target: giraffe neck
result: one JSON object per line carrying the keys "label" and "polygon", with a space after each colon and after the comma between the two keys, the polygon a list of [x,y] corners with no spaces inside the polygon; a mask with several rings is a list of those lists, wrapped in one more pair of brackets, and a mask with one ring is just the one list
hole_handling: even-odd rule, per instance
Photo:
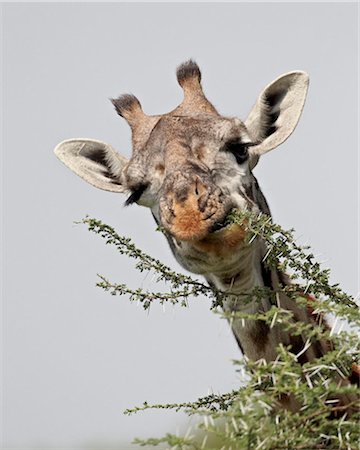
{"label": "giraffe neck", "polygon": [[[228,312],[239,311],[248,313],[267,312],[271,306],[270,298],[264,298],[245,303],[238,294],[250,292],[255,287],[267,287],[278,290],[285,277],[274,270],[270,271],[265,268],[262,262],[266,249],[264,243],[259,242],[254,246],[243,247],[239,263],[231,273],[221,272],[206,275],[207,280],[218,289],[226,292],[233,293],[234,297],[225,301],[222,308]],[[282,343],[286,346],[291,346],[291,350],[297,357],[298,362],[302,364],[320,357],[331,349],[329,342],[324,340],[314,341],[304,350],[306,339],[302,336],[292,335],[278,325],[270,327],[264,321],[233,319],[230,323],[236,340],[243,354],[251,360],[263,359],[268,362],[276,360],[278,345]],[[293,311],[293,322],[317,323],[317,319],[287,296],[279,290],[278,303],[281,308]],[[279,403],[282,407],[294,412],[299,411],[301,404],[293,395],[284,394],[279,399]],[[358,396],[342,394],[338,396],[339,405],[347,405],[356,400]],[[342,386],[348,386],[350,381],[335,374],[335,381]],[[354,369],[354,384],[360,378]],[[347,412],[351,415],[351,407]],[[327,326],[323,320],[323,327]]]}
{"label": "giraffe neck", "polygon": [[[244,302],[243,297],[238,295],[247,293],[256,287],[267,287],[271,289],[277,289],[280,283],[279,276],[275,270],[267,270],[261,260],[266,251],[265,244],[260,241],[253,246],[249,246],[242,249],[242,256],[237,266],[233,268],[231,272],[220,272],[207,275],[208,281],[218,289],[225,292],[233,293],[234,297],[227,299],[224,303],[223,308],[225,312],[239,311],[248,313],[267,312],[271,306],[270,298],[265,297],[260,300],[256,299]],[[276,349],[279,344],[291,345],[294,353],[300,352],[305,344],[302,336],[293,336],[277,325],[271,328],[263,321],[236,319],[231,319],[231,327],[238,344],[243,353],[251,360],[265,359],[267,362],[275,359],[277,355]],[[284,294],[279,293],[279,303],[282,308],[293,311],[294,320],[307,323],[315,321],[307,312]],[[314,342],[310,348],[299,357],[299,361],[303,363],[321,355],[326,352],[325,347],[322,343]]]}

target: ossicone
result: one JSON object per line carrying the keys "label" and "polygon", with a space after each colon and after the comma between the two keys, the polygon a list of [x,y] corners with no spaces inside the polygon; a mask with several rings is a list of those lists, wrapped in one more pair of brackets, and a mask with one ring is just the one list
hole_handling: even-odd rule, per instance
{"label": "ossicone", "polygon": [[192,81],[196,81],[200,86],[201,78],[201,72],[198,65],[197,64],[194,60],[190,59],[189,60],[183,63],[179,66],[178,67],[176,72],[177,78],[178,81],[181,87],[185,86],[187,82]]}
{"label": "ossicone", "polygon": [[218,115],[217,111],[211,103],[207,99],[204,94],[201,83],[201,72],[197,64],[194,60],[190,59],[178,66],[176,73],[178,82],[184,92],[184,98],[182,102],[171,114],[178,115],[206,113],[209,114]]}
{"label": "ossicone", "polygon": [[115,108],[116,112],[122,117],[131,125],[136,121],[140,119],[144,118],[145,115],[143,111],[140,103],[138,99],[134,95],[130,94],[124,94],[119,97],[115,99],[110,99]]}

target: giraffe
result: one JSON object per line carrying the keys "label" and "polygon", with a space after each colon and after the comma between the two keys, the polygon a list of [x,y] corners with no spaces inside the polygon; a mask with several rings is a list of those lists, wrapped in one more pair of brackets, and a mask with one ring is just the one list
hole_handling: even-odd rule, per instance
{"label": "giraffe", "polygon": [[[244,230],[238,226],[224,227],[224,220],[232,208],[270,215],[270,209],[253,172],[261,156],[283,143],[293,132],[301,115],[308,89],[309,77],[304,71],[293,71],[282,75],[265,87],[245,121],[220,115],[204,94],[201,83],[201,71],[192,59],[178,66],[177,79],[185,95],[181,104],[169,113],[149,116],[144,113],[138,99],[132,95],[124,95],[112,100],[116,112],[127,121],[132,131],[132,155],[129,160],[118,153],[107,143],[88,139],[70,139],[59,144],[55,150],[56,156],[75,173],[97,188],[113,192],[128,194],[126,205],[136,204],[149,208],[157,224],[161,226],[176,260],[188,271],[203,275],[212,287],[235,295],[222,304],[225,311],[240,311],[252,313],[269,310],[270,298],[244,303],[239,295],[258,286],[274,289],[287,282],[285,275],[269,269],[262,263],[267,247],[259,238],[250,246],[244,243]],[[232,331],[241,350],[249,359],[271,361],[276,358],[276,347],[281,343],[291,346],[295,354],[305,346],[301,336],[293,336],[278,326],[270,327],[263,322],[234,319],[231,323]],[[293,312],[294,320],[315,324],[316,318],[284,294],[280,294],[279,305]],[[314,342],[298,357],[301,365],[329,351],[325,342]],[[295,410],[300,406],[287,398],[285,407]]]}

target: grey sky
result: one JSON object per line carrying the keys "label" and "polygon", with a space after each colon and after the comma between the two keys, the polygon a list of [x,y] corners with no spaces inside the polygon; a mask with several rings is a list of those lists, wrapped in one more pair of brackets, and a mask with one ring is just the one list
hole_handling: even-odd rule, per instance
{"label": "grey sky", "polygon": [[90,214],[116,227],[119,233],[133,238],[137,245],[173,267],[179,269],[148,211],[140,207],[122,208],[123,196],[96,190],[71,173],[53,155],[53,147],[62,140],[73,137],[87,137],[107,141],[126,156],[130,151],[130,129],[114,112],[108,98],[128,91],[138,95],[147,114],[167,112],[181,101],[181,91],[175,80],[175,66],[192,56],[202,68],[204,90],[222,114],[245,118],[261,89],[281,73],[299,68],[310,73],[310,90],[302,118],[292,137],[283,145],[263,158],[255,172],[277,222],[286,227],[295,227],[302,241],[310,243],[338,282],[351,294],[357,294],[357,123],[357,7],[355,3],[288,4],[284,3],[180,4],[3,4],[4,50],[4,138],[3,142],[4,208],[4,380],[4,449],[56,448],[81,449],[93,442],[119,443],[122,449],[135,437],[157,436],[188,427],[188,419],[182,415],[154,411],[126,418],[121,411],[146,401],[159,403],[191,400],[208,393],[234,389],[239,381],[230,359],[241,357],[225,321],[208,311],[209,301],[199,298],[187,309],[154,306],[149,314],[124,298],[113,297],[94,287],[97,272],[132,286],[155,287],[150,277],[136,273],[131,263],[73,221]]}

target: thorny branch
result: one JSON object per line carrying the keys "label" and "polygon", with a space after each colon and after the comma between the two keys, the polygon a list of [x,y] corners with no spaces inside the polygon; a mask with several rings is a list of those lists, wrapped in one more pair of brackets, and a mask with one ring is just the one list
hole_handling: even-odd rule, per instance
{"label": "thorny branch", "polygon": [[[124,284],[112,283],[101,275],[97,285],[114,295],[126,295],[133,301],[139,301],[147,310],[153,302],[186,305],[189,298],[203,296],[211,299],[213,309],[228,320],[240,319],[244,321],[259,320],[265,321],[270,327],[278,325],[293,335],[302,335],[309,342],[324,339],[334,348],[320,358],[300,366],[297,354],[292,353],[290,347],[279,346],[277,360],[269,362],[234,361],[246,382],[245,386],[224,394],[211,394],[192,402],[149,405],[146,401],[142,406],[125,410],[126,415],[150,409],[164,409],[185,410],[187,414],[196,414],[204,420],[199,426],[203,436],[176,436],[169,433],[160,439],[136,440],[139,445],[148,446],[167,444],[167,448],[184,449],[263,450],[285,449],[290,450],[333,449],[355,450],[358,446],[358,412],[351,417],[341,413],[358,404],[352,401],[342,404],[333,404],[331,399],[356,395],[358,389],[354,386],[341,386],[334,380],[349,377],[352,363],[359,359],[360,349],[358,334],[360,323],[360,313],[354,299],[342,291],[339,285],[329,283],[330,270],[323,270],[308,248],[295,243],[293,230],[285,231],[267,216],[233,211],[228,218],[228,223],[236,223],[247,228],[246,242],[249,246],[257,239],[263,239],[269,247],[264,260],[268,267],[285,272],[291,272],[292,280],[301,280],[304,286],[295,283],[282,287],[278,293],[265,288],[258,288],[242,295],[243,302],[265,298],[273,299],[271,308],[266,312],[251,314],[241,312],[227,313],[218,311],[224,299],[235,294],[218,291],[189,276],[174,272],[168,267],[139,249],[129,239],[118,235],[113,228],[96,219],[86,218],[82,221],[92,231],[105,239],[106,244],[114,245],[120,253],[136,260],[135,268],[141,272],[150,271],[157,275],[157,281],[166,283],[165,292],[153,292],[141,289],[132,289]],[[292,313],[279,307],[276,301],[276,296],[280,291],[306,307],[309,301],[307,294],[312,294],[311,306],[315,314],[334,313],[340,321],[348,321],[347,329],[337,333],[334,326],[329,330],[324,327],[294,321]],[[278,408],[279,399],[285,395],[294,397],[303,406],[297,414]],[[329,421],[330,412],[339,414]]]}

